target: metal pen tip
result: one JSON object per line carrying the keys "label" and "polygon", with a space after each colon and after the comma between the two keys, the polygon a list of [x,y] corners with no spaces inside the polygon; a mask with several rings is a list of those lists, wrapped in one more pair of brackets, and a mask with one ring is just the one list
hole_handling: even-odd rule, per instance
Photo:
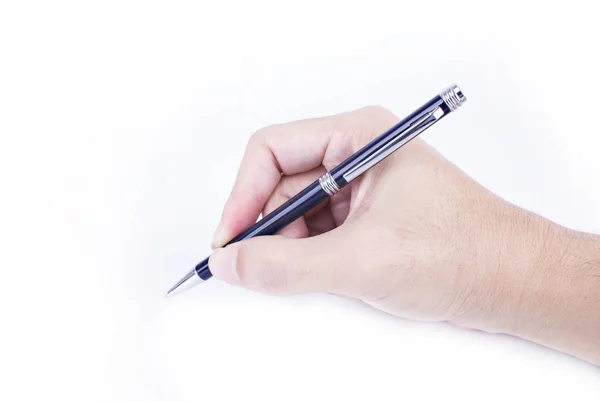
{"label": "metal pen tip", "polygon": [[195,269],[193,269],[188,273],[180,280],[165,294],[165,299],[176,295],[203,282],[203,280],[197,274]]}

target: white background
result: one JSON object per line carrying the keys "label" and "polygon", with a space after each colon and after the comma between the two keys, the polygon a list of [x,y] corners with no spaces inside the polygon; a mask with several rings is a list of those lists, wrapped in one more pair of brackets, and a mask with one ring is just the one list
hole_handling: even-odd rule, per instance
{"label": "white background", "polygon": [[600,227],[600,132],[597,119],[600,111],[600,9],[597,1],[358,1],[239,1],[63,1],[1,1],[0,5],[0,326],[0,400],[336,400],[499,399],[600,400],[600,370],[568,356],[517,339],[395,319],[352,301],[324,295],[281,298],[259,295],[212,280],[176,298],[164,300],[163,292],[209,252],[209,243],[250,133],[268,124],[335,113],[371,104],[381,104],[403,117],[450,83],[459,84],[469,100],[460,111],[422,137],[487,187],[511,201],[573,228],[592,231]]}

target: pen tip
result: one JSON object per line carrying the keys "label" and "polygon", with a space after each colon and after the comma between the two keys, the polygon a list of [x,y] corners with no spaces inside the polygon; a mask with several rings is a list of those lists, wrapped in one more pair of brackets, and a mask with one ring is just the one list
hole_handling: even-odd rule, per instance
{"label": "pen tip", "polygon": [[200,279],[195,270],[193,269],[178,282],[165,294],[165,298],[169,298],[194,286],[204,281],[204,280]]}

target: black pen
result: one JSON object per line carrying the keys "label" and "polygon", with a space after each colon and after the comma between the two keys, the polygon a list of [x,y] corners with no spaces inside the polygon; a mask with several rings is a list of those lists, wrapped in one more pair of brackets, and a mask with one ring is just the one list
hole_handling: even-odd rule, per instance
{"label": "black pen", "polygon": [[[418,109],[375,139],[276,209],[227,243],[227,245],[257,236],[274,234],[338,192],[352,181],[414,138],[448,114],[458,109],[467,100],[458,86],[452,85],[434,97]],[[198,264],[168,291],[167,296],[175,294],[207,280],[212,277],[208,264],[209,257]]]}

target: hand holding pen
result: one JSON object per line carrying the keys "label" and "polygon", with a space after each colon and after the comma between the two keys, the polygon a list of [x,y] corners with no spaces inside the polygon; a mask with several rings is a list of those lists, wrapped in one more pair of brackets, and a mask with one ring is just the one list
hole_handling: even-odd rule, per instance
{"label": "hand holding pen", "polygon": [[[268,213],[263,213],[264,217],[259,221],[246,228],[233,238],[228,238],[227,245],[255,237],[275,234],[308,213],[312,213],[327,200],[337,194],[345,187],[426,130],[460,107],[467,100],[460,89],[454,85],[447,88],[402,120],[389,127],[381,134],[351,154],[346,154],[344,159],[340,159],[338,164],[329,171],[321,171],[322,175],[306,185],[303,189]],[[308,165],[314,168],[325,164],[321,156],[325,150],[321,138],[321,146],[312,145],[306,152],[305,157],[313,162],[308,164],[292,165],[286,168],[279,163],[280,159],[275,158],[276,172],[264,166],[265,162],[254,155],[254,160],[246,160],[240,170],[246,170],[241,176],[245,182],[237,185],[242,191],[269,190],[278,182],[282,175],[289,175],[297,173]],[[209,264],[209,257],[199,263],[167,292],[167,296],[174,295],[211,278],[212,274]],[[257,198],[245,200],[258,206],[253,212],[255,221],[266,199]],[[266,151],[273,157],[273,149],[267,147]],[[304,140],[312,138],[309,134],[305,133]],[[218,230],[216,244],[221,239]],[[245,221],[245,225],[250,225],[253,221]],[[307,152],[312,150],[316,152],[311,155]]]}
{"label": "hand holding pen", "polygon": [[[488,191],[419,138],[406,141],[401,151],[390,153],[366,170],[348,182],[324,180],[328,172],[339,179],[336,168],[395,128],[397,137],[410,132],[394,114],[380,107],[367,107],[348,113],[272,126],[256,132],[249,143],[214,239],[212,256],[198,265],[210,267],[210,275],[234,285],[276,295],[323,292],[356,298],[393,315],[425,321],[444,321],[458,326],[514,335],[566,352],[600,365],[600,314],[597,307],[600,282],[594,281],[593,264],[581,265],[580,260],[600,260],[600,237],[570,230],[507,202]],[[278,229],[276,235],[263,235],[234,241],[260,227],[260,222],[298,197],[307,187],[327,194],[307,211]],[[441,124],[435,131],[437,136],[444,134]],[[415,120],[422,122],[428,119],[422,115]]]}

